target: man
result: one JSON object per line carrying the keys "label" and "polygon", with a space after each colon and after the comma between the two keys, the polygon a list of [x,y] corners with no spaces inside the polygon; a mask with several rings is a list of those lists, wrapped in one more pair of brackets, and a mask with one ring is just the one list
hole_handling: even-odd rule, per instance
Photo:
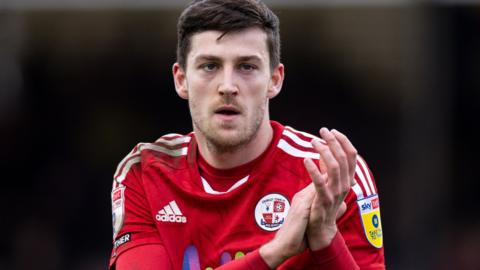
{"label": "man", "polygon": [[192,2],[179,18],[177,61],[173,66],[173,75],[177,94],[188,101],[193,124],[193,132],[187,135],[171,134],[163,136],[154,143],[138,144],[119,165],[115,174],[112,195],[112,203],[114,230],[114,246],[110,262],[110,269],[185,269],[385,269],[378,197],[372,175],[366,164],[346,137],[336,130],[320,129],[321,139],[269,120],[269,99],[279,94],[284,78],[284,67],[280,62],[279,25],[277,17],[262,3],[254,0],[206,0]]}

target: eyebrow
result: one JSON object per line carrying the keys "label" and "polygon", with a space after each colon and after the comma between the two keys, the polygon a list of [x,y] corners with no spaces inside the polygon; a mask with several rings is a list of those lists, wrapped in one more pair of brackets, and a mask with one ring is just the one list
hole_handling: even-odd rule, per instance
{"label": "eyebrow", "polygon": [[[195,58],[195,62],[207,61],[211,61],[220,62],[221,60],[221,58],[217,56],[213,55],[200,55]],[[256,61],[261,62],[262,60],[259,56],[255,55],[249,55],[245,56],[241,56],[236,58],[235,60],[238,61]]]}
{"label": "eyebrow", "polygon": [[238,58],[238,60],[243,61],[257,61],[261,62],[262,60],[261,58],[256,55],[252,55],[248,56],[242,56]]}

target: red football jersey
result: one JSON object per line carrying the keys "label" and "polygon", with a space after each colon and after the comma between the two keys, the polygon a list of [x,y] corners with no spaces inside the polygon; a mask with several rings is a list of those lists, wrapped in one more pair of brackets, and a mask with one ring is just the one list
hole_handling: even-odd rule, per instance
{"label": "red football jersey", "polygon": [[[116,258],[123,252],[136,246],[148,244],[160,244],[164,246],[173,269],[192,270],[212,269],[252,252],[271,239],[282,225],[288,213],[293,195],[312,182],[303,164],[303,158],[319,159],[319,154],[312,148],[311,140],[316,137],[272,121],[274,136],[266,151],[256,163],[248,176],[240,179],[227,191],[215,191],[200,174],[197,162],[198,149],[193,132],[187,135],[171,134],[163,136],[154,143],[140,143],[120,163],[114,176],[112,199],[114,238],[110,267],[114,266]],[[373,176],[363,159],[358,157],[355,178],[356,183],[346,197],[347,211],[337,222],[339,230],[350,252],[361,269],[384,269],[384,257],[379,202]],[[310,253],[305,252],[288,260],[277,269],[313,269],[314,259]]]}

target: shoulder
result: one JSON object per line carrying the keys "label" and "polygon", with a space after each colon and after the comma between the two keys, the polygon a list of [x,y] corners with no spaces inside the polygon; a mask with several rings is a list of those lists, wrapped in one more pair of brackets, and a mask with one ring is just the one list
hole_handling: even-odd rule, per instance
{"label": "shoulder", "polygon": [[308,173],[305,169],[303,160],[306,158],[317,160],[321,157],[315,150],[311,142],[314,139],[321,139],[311,134],[297,130],[289,126],[281,126],[281,128],[275,127],[274,155],[271,162],[266,164],[272,165],[280,173],[284,176],[287,176],[286,172],[294,178],[306,183],[309,181]]}
{"label": "shoulder", "polygon": [[173,133],[170,133],[162,136],[154,142],[150,143],[138,143],[119,163],[114,174],[114,182],[121,183],[134,166],[139,166],[139,169],[152,162],[159,161],[168,163],[178,159],[184,158],[188,152],[189,146],[193,133],[185,135]]}
{"label": "shoulder", "polygon": [[279,139],[277,145],[278,148],[291,157],[305,159],[303,158],[319,159],[320,157],[313,147],[312,140],[317,139],[324,143],[325,141],[314,135],[301,131],[295,129],[289,126],[285,126]]}

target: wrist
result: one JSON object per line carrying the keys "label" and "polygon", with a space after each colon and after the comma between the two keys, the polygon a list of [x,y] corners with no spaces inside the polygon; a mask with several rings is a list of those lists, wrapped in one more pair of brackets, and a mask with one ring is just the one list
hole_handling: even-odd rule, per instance
{"label": "wrist", "polygon": [[285,253],[285,249],[281,248],[275,241],[275,239],[273,239],[273,240],[267,243],[260,247],[259,252],[259,253],[262,258],[271,269],[275,269],[280,265],[287,259],[291,256],[286,255]]}
{"label": "wrist", "polygon": [[324,227],[322,230],[314,231],[309,231],[307,237],[308,237],[308,241],[309,247],[312,251],[316,251],[327,247],[331,244],[334,238],[338,231],[338,229],[336,225],[328,227]]}

